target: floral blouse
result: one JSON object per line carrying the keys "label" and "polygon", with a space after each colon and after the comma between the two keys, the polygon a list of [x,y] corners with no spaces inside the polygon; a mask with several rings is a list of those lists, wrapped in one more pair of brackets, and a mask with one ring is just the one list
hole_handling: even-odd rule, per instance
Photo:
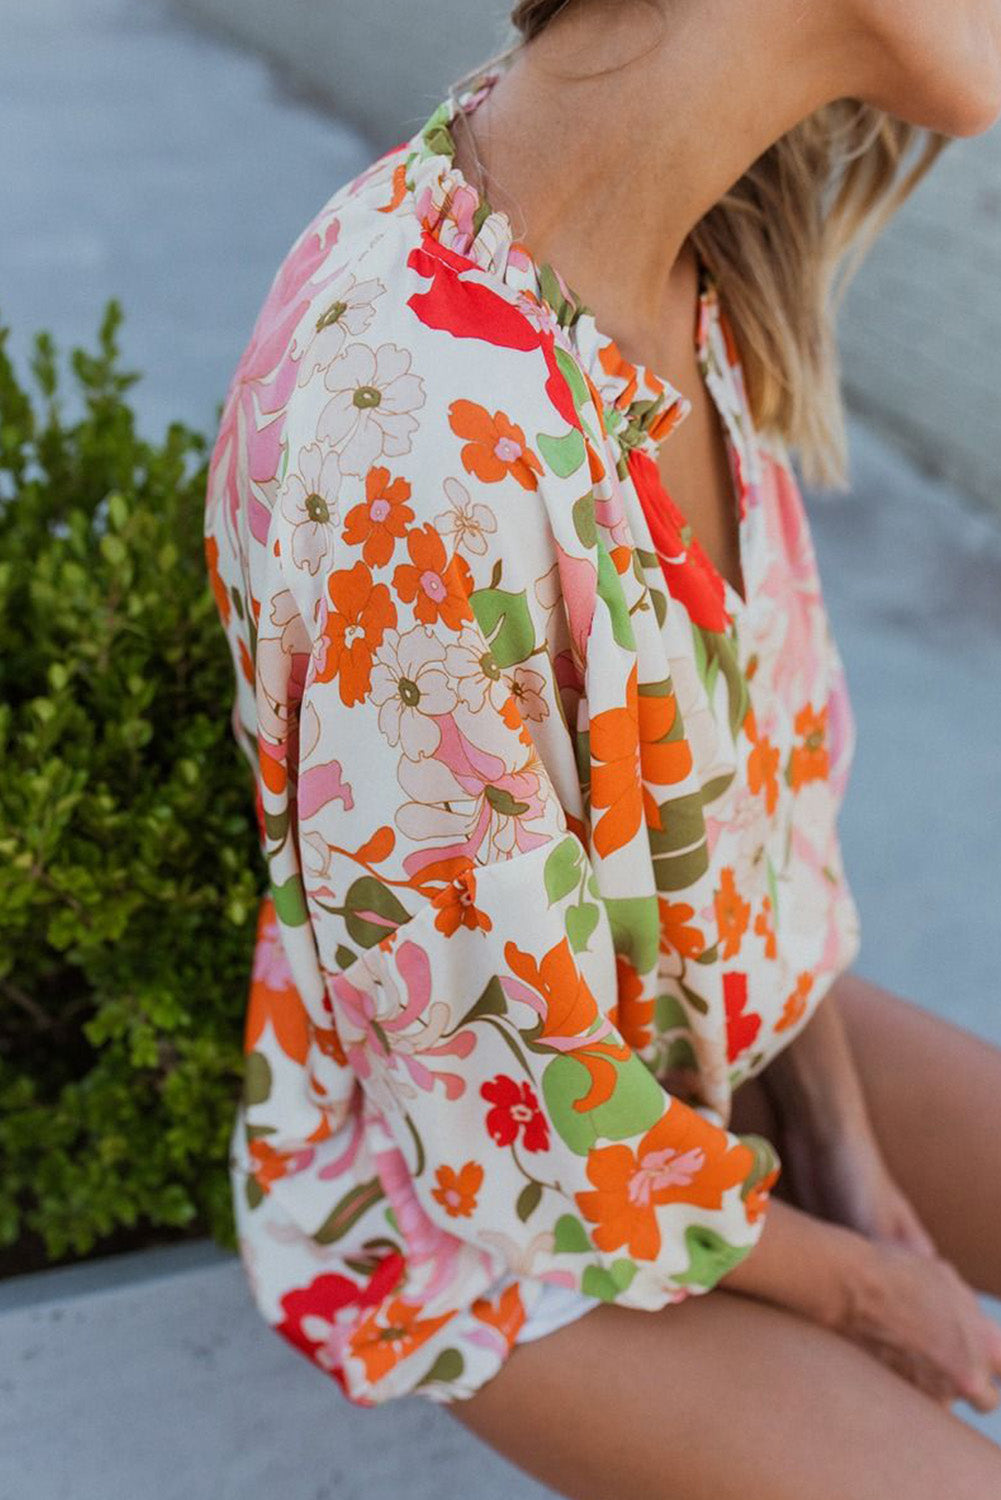
{"label": "floral blouse", "polygon": [[857,948],[857,915],[844,878],[835,824],[854,740],[841,663],[830,635],[801,497],[781,440],[754,431],[736,345],[709,268],[702,266],[695,335],[702,374],[724,423],[740,522],[744,598],[715,570],[660,481],[655,455],[692,406],[666,379],[626,359],[551,265],[539,263],[453,165],[455,112],[475,108],[498,74],[490,71],[332,197],[295,243],[278,272],[229,390],[210,470],[205,526],[207,568],[236,669],[232,728],[252,767],[269,890],[262,896],[245,1032],[246,1074],[232,1135],[231,1171],[242,1261],[263,1319],[365,1407],[413,1392],[441,1402],[469,1397],[500,1369],[547,1282],[644,1311],[706,1292],[756,1246],[781,1163],[768,1140],[728,1130],[731,1095],[794,1038]]}

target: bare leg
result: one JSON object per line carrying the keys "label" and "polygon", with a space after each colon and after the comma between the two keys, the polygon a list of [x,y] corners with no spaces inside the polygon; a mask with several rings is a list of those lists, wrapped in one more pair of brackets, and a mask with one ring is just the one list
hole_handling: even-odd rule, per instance
{"label": "bare leg", "polygon": [[988,1041],[897,996],[846,976],[838,986],[838,1002],[882,1153],[946,1259],[979,1291],[1001,1298],[1001,1050]]}
{"label": "bare leg", "polygon": [[509,1461],[572,1500],[862,1500],[995,1500],[1001,1493],[1001,1449],[855,1345],[787,1311],[717,1288],[651,1314],[603,1304],[578,1321],[516,1348],[498,1374],[471,1398],[445,1408]]}

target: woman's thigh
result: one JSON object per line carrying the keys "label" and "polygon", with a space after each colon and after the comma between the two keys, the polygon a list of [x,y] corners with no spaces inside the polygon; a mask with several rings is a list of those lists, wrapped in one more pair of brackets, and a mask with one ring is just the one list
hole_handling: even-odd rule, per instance
{"label": "woman's thigh", "polygon": [[983,1038],[900,997],[847,976],[839,985],[838,1003],[882,1154],[945,1257],[979,1290],[1001,1298],[1001,1049]]}
{"label": "woman's thigh", "polygon": [[464,1425],[517,1466],[572,1500],[852,1500],[996,1500],[1001,1493],[1001,1449],[849,1341],[792,1313],[719,1288],[651,1313],[602,1304],[571,1325],[515,1348],[497,1375],[472,1397],[446,1407]]}

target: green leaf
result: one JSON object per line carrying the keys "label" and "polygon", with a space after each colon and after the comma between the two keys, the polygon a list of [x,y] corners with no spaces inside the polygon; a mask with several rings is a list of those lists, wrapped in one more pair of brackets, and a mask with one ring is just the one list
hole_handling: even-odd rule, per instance
{"label": "green leaf", "polygon": [[243,1101],[249,1108],[263,1103],[270,1097],[272,1089],[272,1071],[266,1055],[258,1050],[247,1054],[244,1074]]}
{"label": "green leaf", "polygon": [[544,866],[544,882],[551,906],[576,889],[580,881],[585,851],[577,838],[569,836],[560,841],[548,856]]}
{"label": "green leaf", "polygon": [[550,469],[560,477],[568,477],[579,469],[586,461],[586,453],[584,439],[581,431],[571,427],[562,437],[553,437],[541,432],[537,433],[536,441],[543,458]]}
{"label": "green leaf", "polygon": [[399,926],[409,920],[409,913],[392,890],[376,877],[365,875],[352,882],[344,898],[345,923],[349,936],[361,947],[367,949],[374,947]]}
{"label": "green leaf", "polygon": [[489,642],[491,654],[500,669],[508,668],[526,660],[535,651],[535,630],[524,590],[514,593],[494,588],[474,590],[469,597],[470,605],[481,629]]}
{"label": "green leaf", "polygon": [[318,1244],[325,1245],[333,1243],[344,1236],[372,1207],[384,1197],[384,1192],[378,1177],[355,1185],[337,1202],[320,1227],[311,1236]]}
{"label": "green leaf", "polygon": [[568,908],[565,914],[565,927],[572,951],[577,954],[585,950],[599,923],[600,911],[598,906],[589,902],[583,902]]}
{"label": "green leaf", "polygon": [[578,1253],[593,1250],[593,1245],[582,1222],[574,1215],[567,1213],[559,1217],[554,1227],[554,1250],[559,1253]]}
{"label": "green leaf", "polygon": [[535,1210],[541,1198],[542,1189],[540,1184],[536,1181],[529,1181],[519,1194],[516,1204],[516,1210],[519,1220],[525,1222]]}

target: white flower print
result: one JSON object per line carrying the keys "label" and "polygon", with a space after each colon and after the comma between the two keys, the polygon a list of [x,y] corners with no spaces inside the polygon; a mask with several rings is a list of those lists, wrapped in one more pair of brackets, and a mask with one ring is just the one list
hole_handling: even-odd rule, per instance
{"label": "white flower print", "polygon": [[487,535],[497,531],[497,522],[493,512],[485,505],[472,502],[467,489],[460,481],[450,476],[444,479],[443,488],[452,506],[434,517],[434,523],[444,541],[454,535],[454,551],[464,546],[467,551],[483,556],[488,548]]}
{"label": "white flower print", "polygon": [[341,472],[362,477],[382,455],[397,457],[409,451],[411,435],[419,423],[412,413],[425,404],[424,380],[410,371],[411,353],[388,341],[374,349],[361,342],[351,344],[327,369],[323,384],[334,394],[324,407],[317,422],[317,435],[337,449]]}
{"label": "white flower print", "polygon": [[431,630],[420,624],[402,636],[394,630],[387,631],[383,644],[373,663],[370,698],[379,708],[379,729],[391,745],[400,745],[408,759],[419,760],[434,753],[440,743],[441,732],[433,717],[451,712],[456,704],[456,692],[445,671],[445,648]]}
{"label": "white flower print", "polygon": [[472,714],[481,713],[487,703],[494,712],[502,707],[511,689],[490,652],[484,654],[482,636],[478,630],[463,626],[457,641],[449,643],[445,654],[446,666],[461,705]]}
{"label": "white flower print", "polygon": [[368,328],[375,314],[375,302],[385,291],[385,285],[376,277],[359,282],[352,273],[346,283],[335,291],[331,288],[328,300],[314,319],[312,332],[299,364],[298,385],[303,386],[318,369],[326,367],[340,355],[349,336],[357,338]]}
{"label": "white flower print", "polygon": [[334,538],[334,529],[340,520],[338,496],[341,476],[335,455],[314,443],[300,451],[297,469],[287,475],[279,495],[280,510],[292,526],[292,558],[295,566],[315,575],[331,550]]}

